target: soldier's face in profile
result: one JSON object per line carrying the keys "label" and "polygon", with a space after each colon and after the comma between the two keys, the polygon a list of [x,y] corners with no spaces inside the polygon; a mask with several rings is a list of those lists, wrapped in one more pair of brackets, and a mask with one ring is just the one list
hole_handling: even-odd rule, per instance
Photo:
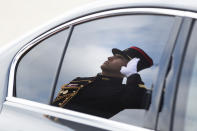
{"label": "soldier's face in profile", "polygon": [[116,55],[109,57],[108,56],[108,60],[104,62],[101,66],[101,69],[106,72],[109,72],[114,73],[112,72],[116,73],[120,73],[120,70],[122,66],[126,66],[128,62],[128,60],[126,60],[123,56],[116,54]]}

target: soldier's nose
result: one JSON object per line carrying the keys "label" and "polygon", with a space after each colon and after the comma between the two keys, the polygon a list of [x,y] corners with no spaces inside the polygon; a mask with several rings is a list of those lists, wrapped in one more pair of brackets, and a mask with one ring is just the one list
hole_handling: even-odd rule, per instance
{"label": "soldier's nose", "polygon": [[112,57],[108,57],[108,60],[112,60]]}

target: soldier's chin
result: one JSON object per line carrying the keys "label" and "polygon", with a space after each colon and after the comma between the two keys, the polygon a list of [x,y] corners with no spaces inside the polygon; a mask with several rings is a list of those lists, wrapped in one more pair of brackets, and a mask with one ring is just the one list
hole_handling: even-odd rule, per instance
{"label": "soldier's chin", "polygon": [[103,63],[100,67],[102,71],[104,69],[104,65]]}
{"label": "soldier's chin", "polygon": [[103,63],[100,67],[102,71],[103,69],[103,71],[107,69],[106,65],[104,64]]}

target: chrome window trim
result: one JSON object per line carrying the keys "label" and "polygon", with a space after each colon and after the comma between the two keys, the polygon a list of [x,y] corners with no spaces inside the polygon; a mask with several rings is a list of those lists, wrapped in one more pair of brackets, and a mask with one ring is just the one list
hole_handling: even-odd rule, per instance
{"label": "chrome window trim", "polygon": [[[96,19],[110,16],[123,15],[139,14],[143,14],[162,15],[179,16],[186,17],[197,18],[197,14],[193,12],[177,10],[173,9],[155,8],[126,8],[124,9],[117,9],[91,14],[90,15],[75,19],[62,25],[50,30],[47,33],[43,34],[32,41],[28,43],[17,53],[12,61],[10,69],[8,84],[8,97],[5,99],[9,102],[19,103],[27,105],[34,107],[36,107],[47,110],[48,109],[52,111],[63,113],[63,112],[69,115],[73,115],[73,118],[76,117],[78,118],[77,115],[72,114],[72,111],[67,110],[64,112],[62,109],[58,110],[59,109],[48,105],[41,104],[36,102],[31,102],[27,100],[22,99],[13,97],[14,82],[15,76],[16,67],[19,60],[23,55],[25,53],[39,42],[52,35],[73,25],[79,24],[85,22]],[[88,121],[91,123],[92,121],[96,126],[98,122],[103,121],[101,118],[89,115],[83,118],[83,114],[82,117],[80,114],[81,119]],[[107,120],[104,121],[111,124],[104,124],[107,126],[115,126],[113,125],[113,121]],[[123,123],[117,122],[115,123],[118,125]],[[130,124],[126,126],[130,127]],[[34,103],[36,104],[31,104]]]}
{"label": "chrome window trim", "polygon": [[146,129],[144,128],[131,125],[114,121],[109,121],[108,119],[102,118],[95,116],[90,115],[65,109],[48,105],[32,101],[19,98],[9,97],[6,98],[7,102],[3,103],[6,105],[18,108],[26,109],[31,111],[40,113],[44,115],[48,115],[64,119],[68,120],[86,125],[100,128],[110,130],[120,130],[127,131],[125,130],[136,131],[154,131],[152,130]]}

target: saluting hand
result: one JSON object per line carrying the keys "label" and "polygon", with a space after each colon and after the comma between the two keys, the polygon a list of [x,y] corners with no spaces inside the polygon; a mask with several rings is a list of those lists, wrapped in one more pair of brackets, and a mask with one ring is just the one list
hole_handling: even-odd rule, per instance
{"label": "saluting hand", "polygon": [[124,76],[128,77],[132,75],[133,74],[137,73],[137,65],[140,59],[138,58],[134,58],[128,62],[126,67],[124,66],[122,66],[120,71]]}

